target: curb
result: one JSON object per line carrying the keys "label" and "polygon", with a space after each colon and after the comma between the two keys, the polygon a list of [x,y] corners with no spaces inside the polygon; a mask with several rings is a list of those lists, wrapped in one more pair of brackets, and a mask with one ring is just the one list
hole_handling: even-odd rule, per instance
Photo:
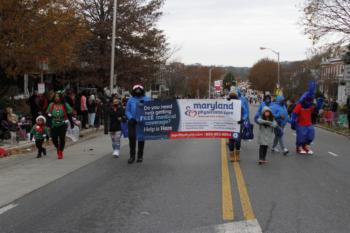
{"label": "curb", "polygon": [[[7,156],[6,157],[22,154],[30,153],[34,151],[35,151],[36,147],[34,143],[29,142],[22,145],[8,148],[8,149],[5,148],[7,152]],[[78,143],[83,140],[92,138],[92,137],[100,132],[102,132],[104,131],[103,127],[99,129],[89,129],[81,131],[79,140],[78,142],[74,142],[70,140],[67,140],[66,145],[69,146]],[[53,145],[51,140],[46,144],[48,147]]]}
{"label": "curb", "polygon": [[348,134],[343,133],[339,131],[330,129],[330,128],[322,126],[323,125],[316,124],[318,125],[314,125],[317,127],[333,133],[335,133],[346,137],[350,139],[350,135]]}

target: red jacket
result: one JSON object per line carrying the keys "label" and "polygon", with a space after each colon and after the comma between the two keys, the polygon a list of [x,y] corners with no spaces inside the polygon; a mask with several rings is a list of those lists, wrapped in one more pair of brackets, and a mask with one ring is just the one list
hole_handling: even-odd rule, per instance
{"label": "red jacket", "polygon": [[315,110],[315,106],[313,106],[309,108],[303,108],[301,104],[299,104],[301,103],[297,104],[293,111],[297,116],[297,125],[302,126],[311,126],[312,124],[312,114]]}

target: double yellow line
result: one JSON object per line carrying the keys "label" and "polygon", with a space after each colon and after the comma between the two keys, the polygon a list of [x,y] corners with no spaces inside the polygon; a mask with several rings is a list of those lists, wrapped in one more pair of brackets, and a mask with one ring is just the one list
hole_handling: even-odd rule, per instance
{"label": "double yellow line", "polygon": [[[222,172],[222,211],[224,221],[234,221],[234,208],[232,198],[231,182],[230,177],[228,162],[227,155],[227,149],[226,140],[222,138],[221,143],[221,150]],[[251,220],[256,219],[251,205],[249,196],[245,182],[239,163],[233,163],[233,166],[237,183],[241,204],[241,205],[245,220]]]}

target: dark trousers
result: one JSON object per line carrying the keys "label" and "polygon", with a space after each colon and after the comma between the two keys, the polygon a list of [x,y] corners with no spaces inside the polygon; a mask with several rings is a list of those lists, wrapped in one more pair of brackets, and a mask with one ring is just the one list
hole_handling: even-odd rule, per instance
{"label": "dark trousers", "polygon": [[[134,159],[136,154],[136,143],[137,139],[136,124],[132,122],[129,121],[128,124],[128,133],[130,152],[130,158]],[[144,141],[138,141],[138,155],[137,153],[138,158],[143,158],[143,154],[145,143]]]}
{"label": "dark trousers", "polygon": [[36,140],[35,143],[38,150],[38,155],[40,155],[45,151],[45,147],[44,149],[43,144],[44,140],[43,139],[41,140]]}
{"label": "dark trousers", "polygon": [[240,150],[241,146],[241,139],[229,139],[229,149],[231,152],[235,150],[236,148],[236,150]]}
{"label": "dark trousers", "polygon": [[268,146],[266,145],[260,145],[259,150],[259,160],[261,160],[265,161],[266,159],[268,148]]}
{"label": "dark trousers", "polygon": [[59,150],[63,151],[65,146],[65,141],[67,129],[67,125],[62,125],[64,126],[56,127],[51,129],[51,134],[53,143],[55,146],[57,150]]}
{"label": "dark trousers", "polygon": [[88,111],[81,111],[82,119],[82,128],[86,128],[86,126],[88,122]]}
{"label": "dark trousers", "polygon": [[36,119],[38,116],[38,112],[37,111],[33,112],[32,112],[31,116],[32,114],[32,125],[34,126],[36,123]]}
{"label": "dark trousers", "polygon": [[106,134],[108,134],[109,126],[108,117],[107,113],[105,113],[103,114],[103,118],[104,132]]}

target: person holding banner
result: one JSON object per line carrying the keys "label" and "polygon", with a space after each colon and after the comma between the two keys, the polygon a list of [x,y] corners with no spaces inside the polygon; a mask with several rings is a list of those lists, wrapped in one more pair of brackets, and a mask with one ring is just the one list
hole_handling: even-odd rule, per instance
{"label": "person holding banner", "polygon": [[130,97],[127,103],[126,110],[126,115],[128,122],[128,133],[130,153],[130,158],[128,161],[129,165],[135,162],[136,148],[136,141],[138,141],[138,145],[137,162],[140,163],[143,161],[143,154],[145,143],[140,132],[137,131],[137,124],[141,121],[137,116],[137,108],[143,107],[144,102],[151,100],[145,95],[145,91],[143,85],[135,85],[132,90],[132,97]]}
{"label": "person holding banner", "polygon": [[[234,139],[230,139],[229,142],[230,158],[231,162],[240,162],[240,157],[241,141],[241,137]],[[244,104],[242,100],[239,96],[238,90],[234,89],[233,88],[230,92],[228,100],[240,100],[241,102],[241,119],[238,123],[242,124],[241,125],[241,131],[242,129],[242,125],[244,121],[248,121],[249,117],[247,106]]]}
{"label": "person holding banner", "polygon": [[248,119],[249,121],[249,102],[247,97],[246,96],[247,91],[246,88],[242,87],[244,88],[238,88],[238,95],[241,101],[242,105],[244,105],[244,107],[245,107],[247,111]]}

